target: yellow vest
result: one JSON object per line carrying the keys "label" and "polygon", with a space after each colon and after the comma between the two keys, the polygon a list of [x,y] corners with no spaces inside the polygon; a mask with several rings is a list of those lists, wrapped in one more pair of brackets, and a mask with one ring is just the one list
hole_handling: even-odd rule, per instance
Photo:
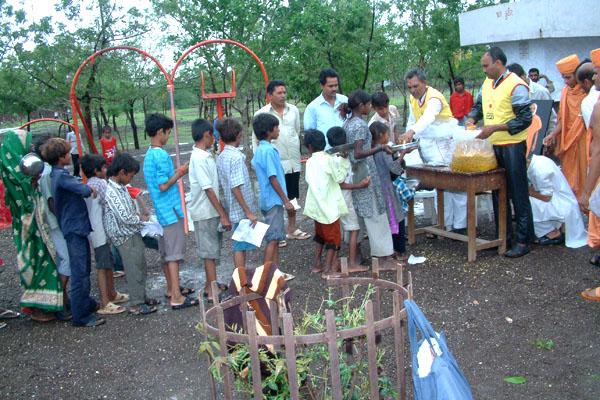
{"label": "yellow vest", "polygon": [[431,87],[427,87],[425,99],[422,105],[419,105],[419,100],[415,98],[411,94],[410,99],[410,105],[414,116],[416,121],[420,119],[424,112],[428,101],[432,98],[436,98],[440,100],[442,104],[442,109],[440,113],[436,116],[436,120],[447,120],[453,117],[452,113],[448,104],[443,94],[437,90]]}
{"label": "yellow vest", "polygon": [[[506,123],[516,117],[513,111],[511,97],[514,90],[518,85],[523,85],[528,88],[525,82],[513,73],[509,73],[497,87],[493,88],[494,80],[487,78],[484,82],[482,88],[482,111],[484,118],[484,125],[494,125]],[[489,141],[495,145],[503,145],[519,143],[527,139],[528,131],[526,129],[516,134],[512,135],[507,131],[497,131],[489,137]]]}

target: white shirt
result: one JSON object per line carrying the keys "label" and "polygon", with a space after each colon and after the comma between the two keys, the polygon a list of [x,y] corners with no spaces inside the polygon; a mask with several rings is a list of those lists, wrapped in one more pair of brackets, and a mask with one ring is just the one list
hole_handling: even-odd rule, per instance
{"label": "white shirt", "polygon": [[187,204],[187,208],[193,221],[198,221],[218,217],[219,214],[210,201],[205,190],[211,188],[219,199],[219,184],[216,163],[213,155],[207,151],[194,146],[190,159],[189,170],[189,176],[191,197]]}
{"label": "white shirt", "polygon": [[543,195],[552,197],[549,202],[545,202],[536,198],[530,197],[534,224],[546,221],[562,221],[565,225],[565,233],[566,239],[565,243],[567,247],[574,248],[585,246],[587,242],[587,235],[577,200],[565,177],[559,167],[548,157],[533,155],[532,159],[528,167],[527,174],[529,182],[535,190]]}
{"label": "white shirt", "polygon": [[583,117],[586,128],[589,128],[591,117],[594,107],[596,103],[600,97],[600,92],[593,85],[591,89],[586,97],[582,100],[581,107],[582,117]]}
{"label": "white shirt", "polygon": [[[278,139],[272,142],[280,154],[281,162],[285,174],[288,174],[301,171],[300,133],[300,114],[297,107],[289,103],[285,103],[283,115],[279,114],[269,103],[257,111],[254,116],[261,113],[267,113],[276,116],[279,121],[279,125],[280,133]],[[252,144],[253,152],[255,152],[258,145],[258,141],[253,133],[252,138]]]}
{"label": "white shirt", "polygon": [[66,140],[71,144],[71,148],[70,153],[73,154],[78,154],[77,141],[75,133],[73,131],[69,131],[66,135]]}
{"label": "white shirt", "polygon": [[[436,98],[430,98],[426,106],[424,113],[418,121],[416,121],[412,108],[413,107],[409,107],[409,116],[407,126],[407,131],[412,129],[415,133],[415,138],[419,138],[424,131],[435,121],[436,117],[441,111],[443,106],[441,101]],[[421,99],[421,100],[425,100],[426,92]]]}

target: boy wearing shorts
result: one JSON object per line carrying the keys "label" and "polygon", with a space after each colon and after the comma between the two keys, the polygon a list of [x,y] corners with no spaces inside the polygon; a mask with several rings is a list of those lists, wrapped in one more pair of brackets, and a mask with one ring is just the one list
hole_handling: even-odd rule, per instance
{"label": "boy wearing shorts", "polygon": [[159,251],[164,262],[163,267],[167,283],[167,291],[165,296],[170,300],[171,309],[177,310],[198,305],[198,300],[186,296],[195,293],[194,289],[179,287],[179,262],[183,260],[185,252],[185,239],[183,214],[180,194],[176,182],[188,172],[188,163],[175,170],[170,155],[162,148],[167,144],[174,122],[169,118],[161,114],[150,114],[145,121],[145,131],[151,139],[151,144],[144,158],[144,176],[157,216],[158,221],[163,228],[163,235],[159,240]]}
{"label": "boy wearing shorts", "polygon": [[279,242],[285,239],[284,217],[283,213],[284,209],[289,210],[294,209],[287,196],[284,170],[283,169],[278,151],[271,142],[279,137],[279,120],[274,115],[263,113],[255,116],[252,121],[254,133],[259,143],[251,163],[257,175],[260,191],[260,208],[266,222],[269,226],[264,238],[267,242],[263,262],[271,261],[279,266]]}
{"label": "boy wearing shorts", "polygon": [[[217,160],[218,179],[223,190],[223,205],[233,226],[234,231],[242,219],[249,219],[254,226],[257,221],[255,200],[247,167],[245,162],[246,157],[238,148],[242,138],[242,125],[231,117],[217,122],[217,129],[225,145]],[[246,267],[246,251],[258,249],[257,247],[247,242],[240,242],[233,240],[234,263],[236,267]]]}
{"label": "boy wearing shorts", "polygon": [[106,176],[106,160],[101,156],[97,154],[85,154],[81,160],[81,168],[86,177],[88,178],[87,185],[95,190],[97,194],[95,198],[87,198],[86,203],[92,229],[92,231],[88,236],[89,241],[94,250],[95,264],[97,271],[97,276],[101,302],[101,307],[96,313],[103,315],[119,314],[125,311],[124,307],[117,305],[118,304],[127,302],[130,298],[125,294],[119,293],[115,290],[113,273],[113,261],[111,253],[111,245],[107,238],[103,223],[103,211],[105,200],[105,194],[107,185]]}
{"label": "boy wearing shorts", "polygon": [[[189,175],[191,198],[187,205],[194,225],[194,230],[199,257],[204,260],[206,279],[203,295],[205,298],[212,299],[211,283],[216,280],[216,263],[221,254],[222,236],[222,230],[231,230],[231,223],[228,216],[219,200],[219,180],[215,160],[211,151],[214,141],[212,124],[203,119],[198,119],[192,122],[192,137],[195,143],[190,159],[189,170]],[[221,290],[226,290],[226,284],[217,284]]]}

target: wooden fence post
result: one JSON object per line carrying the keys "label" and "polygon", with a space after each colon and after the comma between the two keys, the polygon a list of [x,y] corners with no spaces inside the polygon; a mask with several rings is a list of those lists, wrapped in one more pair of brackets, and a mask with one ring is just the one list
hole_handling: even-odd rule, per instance
{"label": "wooden fence post", "polygon": [[255,400],[262,400],[263,396],[262,389],[262,381],[258,346],[257,341],[256,319],[254,311],[247,311],[245,314],[247,322],[249,345],[249,351],[251,359],[252,380],[254,396]]}
{"label": "wooden fence post", "polygon": [[330,370],[332,394],[334,400],[342,400],[343,396],[341,382],[339,362],[339,356],[337,346],[337,335],[334,312],[333,310],[327,309],[325,313],[327,329],[327,335],[330,364]]}
{"label": "wooden fence post", "polygon": [[286,358],[286,363],[288,371],[288,380],[290,395],[293,400],[299,400],[299,390],[298,385],[296,361],[295,340],[293,330],[293,319],[290,313],[287,312],[283,314],[284,341]]}

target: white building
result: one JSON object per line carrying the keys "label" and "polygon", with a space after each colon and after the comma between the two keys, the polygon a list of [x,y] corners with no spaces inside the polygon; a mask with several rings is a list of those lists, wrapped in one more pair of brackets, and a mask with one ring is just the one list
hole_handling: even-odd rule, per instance
{"label": "white building", "polygon": [[553,94],[554,100],[559,100],[564,83],[555,65],[556,61],[571,54],[577,54],[581,59],[588,58],[591,50],[600,47],[600,0],[522,0],[512,3],[508,3],[487,7],[464,13],[459,16],[460,38],[461,46],[489,44],[501,47],[507,55],[508,63],[516,62],[522,65],[526,72],[533,67],[539,68],[541,74],[545,74],[554,82],[556,90]]}

